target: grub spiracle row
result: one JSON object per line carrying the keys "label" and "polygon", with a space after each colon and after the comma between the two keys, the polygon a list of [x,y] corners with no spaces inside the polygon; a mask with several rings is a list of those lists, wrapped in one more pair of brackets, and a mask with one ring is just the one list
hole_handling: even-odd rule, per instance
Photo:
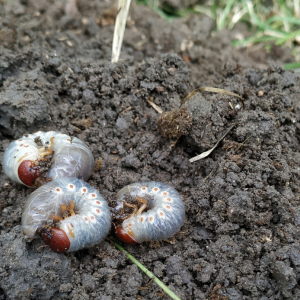
{"label": "grub spiracle row", "polygon": [[[42,237],[46,244],[50,245],[51,249],[56,252],[67,252],[76,251],[83,248],[88,247],[100,242],[109,232],[111,225],[111,214],[107,203],[97,190],[92,187],[85,182],[76,178],[60,178],[47,183],[34,191],[27,200],[22,217],[23,232],[27,237],[32,238],[38,234]],[[49,222],[54,224],[49,226]]]}
{"label": "grub spiracle row", "polygon": [[[121,189],[117,194],[117,201],[118,205],[115,209],[120,212],[121,218],[124,214],[123,222],[115,226],[116,234],[120,240],[130,244],[141,243],[145,241],[154,241],[163,240],[171,237],[177,232],[178,232],[183,224],[185,211],[183,202],[177,191],[172,187],[163,183],[153,181],[151,182],[143,182],[131,184]],[[128,217],[124,213],[124,208],[127,207],[133,208],[133,212]],[[139,202],[140,205],[134,204],[134,202]]]}
{"label": "grub spiracle row", "polygon": [[40,131],[33,134],[26,135],[11,143],[4,153],[3,164],[5,172],[12,180],[27,186],[34,186],[37,179],[43,177],[40,167],[47,160],[47,156],[51,155],[51,166],[46,177],[53,179],[65,177],[74,177],[87,180],[93,171],[94,165],[94,158],[89,148],[79,139],[75,137],[74,138],[62,133],[53,131],[45,132]]}

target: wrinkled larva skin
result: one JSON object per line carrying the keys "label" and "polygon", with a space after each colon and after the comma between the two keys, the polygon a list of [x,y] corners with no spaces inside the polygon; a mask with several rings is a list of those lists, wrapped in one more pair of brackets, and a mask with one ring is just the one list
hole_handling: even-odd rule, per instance
{"label": "wrinkled larva skin", "polygon": [[183,202],[178,192],[172,187],[163,183],[152,181],[154,182],[143,182],[131,184],[121,189],[117,195],[118,204],[117,209],[121,209],[122,201],[125,199],[126,195],[130,195],[134,198],[137,196],[149,199],[148,206],[152,208],[138,215],[132,215],[122,223],[122,227],[127,234],[137,243],[141,243],[145,241],[152,241],[163,240],[172,237],[175,233],[179,231],[183,224],[185,211]]}
{"label": "wrinkled larva skin", "polygon": [[50,220],[53,220],[53,216],[59,216],[61,213],[61,205],[69,206],[72,200],[75,205],[74,209],[76,215],[68,217],[57,223],[55,227],[62,230],[66,235],[70,243],[70,247],[59,251],[51,246],[52,250],[58,252],[67,252],[76,251],[83,248],[88,247],[100,242],[109,232],[111,225],[111,214],[107,203],[97,190],[92,187],[85,182],[76,178],[59,178],[48,183],[35,190],[29,197],[26,202],[22,216],[22,220],[23,232],[27,237],[32,238],[41,231]]}
{"label": "wrinkled larva skin", "polygon": [[[48,174],[48,177],[53,179],[65,177],[74,177],[87,180],[92,172],[94,167],[94,159],[90,150],[82,141],[77,138],[73,138],[63,133],[53,131],[47,132],[42,132],[40,131],[33,134],[29,134],[11,143],[4,153],[3,164],[5,172],[13,181],[29,186],[33,186],[35,180],[38,175],[34,176],[32,182],[22,178],[19,168],[21,164],[27,161],[31,162],[36,165],[43,157],[47,152],[47,147],[51,149],[54,153],[51,167]],[[39,137],[40,138],[42,145],[38,145],[34,140]]]}

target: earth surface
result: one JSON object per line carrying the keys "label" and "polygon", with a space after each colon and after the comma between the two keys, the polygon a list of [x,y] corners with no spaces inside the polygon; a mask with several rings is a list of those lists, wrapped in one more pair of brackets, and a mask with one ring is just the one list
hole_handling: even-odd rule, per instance
{"label": "earth surface", "polygon": [[[0,5],[0,225],[0,299],[102,299],[169,299],[168,295],[112,244],[114,233],[112,229],[105,240],[90,248],[67,254],[54,253],[38,238],[30,242],[22,235],[21,214],[27,197],[32,193],[32,189],[13,182],[3,173],[3,152],[13,140],[31,132],[55,130],[80,138],[89,146],[100,167],[89,178],[88,183],[98,189],[111,206],[118,190],[130,183],[152,180],[167,183],[176,188],[184,201],[185,209],[185,221],[181,231],[168,241],[130,245],[119,243],[182,299],[260,299],[300,299],[300,230],[300,147],[300,117],[299,74],[283,70],[282,65],[293,60],[289,49],[272,46],[267,52],[263,46],[254,46],[246,50],[233,48],[230,43],[237,38],[250,36],[244,26],[216,33],[214,21],[203,15],[195,14],[169,23],[148,8],[132,3],[120,60],[117,64],[110,63],[114,23],[117,10],[111,1],[1,0]],[[239,95],[242,99],[232,95],[203,91],[196,93],[186,101],[185,97],[198,87],[220,88]],[[208,157],[190,163],[191,158],[212,148],[229,131]],[[168,114],[161,114],[150,105],[148,99]],[[167,1],[176,7],[179,1]]]}

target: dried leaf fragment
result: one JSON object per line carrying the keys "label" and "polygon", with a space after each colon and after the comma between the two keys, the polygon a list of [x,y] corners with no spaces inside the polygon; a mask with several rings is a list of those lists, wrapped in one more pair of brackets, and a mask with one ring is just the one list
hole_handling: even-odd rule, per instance
{"label": "dried leaf fragment", "polygon": [[210,150],[204,152],[199,155],[194,157],[189,160],[191,162],[193,162],[199,160],[208,156],[218,145],[221,140],[223,140],[230,131],[235,125],[235,124],[231,125],[230,127],[225,133]]}
{"label": "dried leaf fragment", "polygon": [[102,168],[102,158],[99,158],[96,162],[93,172],[97,172],[98,170]]}
{"label": "dried leaf fragment", "polygon": [[197,89],[196,89],[189,94],[183,101],[182,104],[186,103],[192,96],[199,92],[203,92],[203,91],[216,93],[223,94],[240,98],[244,105],[244,99],[240,96],[237,94],[231,92],[227,90],[218,88],[210,87],[202,87]]}
{"label": "dried leaf fragment", "polygon": [[71,121],[71,124],[81,129],[85,129],[89,128],[92,124],[92,122],[90,118],[84,119],[80,119],[76,118]]}
{"label": "dried leaf fragment", "polygon": [[147,101],[158,113],[162,114],[163,112],[163,110],[157,105],[152,101],[154,99],[152,98],[148,99]]}

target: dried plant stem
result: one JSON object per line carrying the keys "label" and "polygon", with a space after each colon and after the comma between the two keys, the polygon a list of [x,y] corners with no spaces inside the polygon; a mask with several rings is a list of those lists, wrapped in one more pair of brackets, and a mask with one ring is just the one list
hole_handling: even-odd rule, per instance
{"label": "dried plant stem", "polygon": [[118,13],[116,19],[114,31],[113,43],[112,50],[112,63],[117,63],[119,59],[121,49],[123,40],[126,23],[128,13],[130,5],[131,0],[119,0],[118,9]]}

